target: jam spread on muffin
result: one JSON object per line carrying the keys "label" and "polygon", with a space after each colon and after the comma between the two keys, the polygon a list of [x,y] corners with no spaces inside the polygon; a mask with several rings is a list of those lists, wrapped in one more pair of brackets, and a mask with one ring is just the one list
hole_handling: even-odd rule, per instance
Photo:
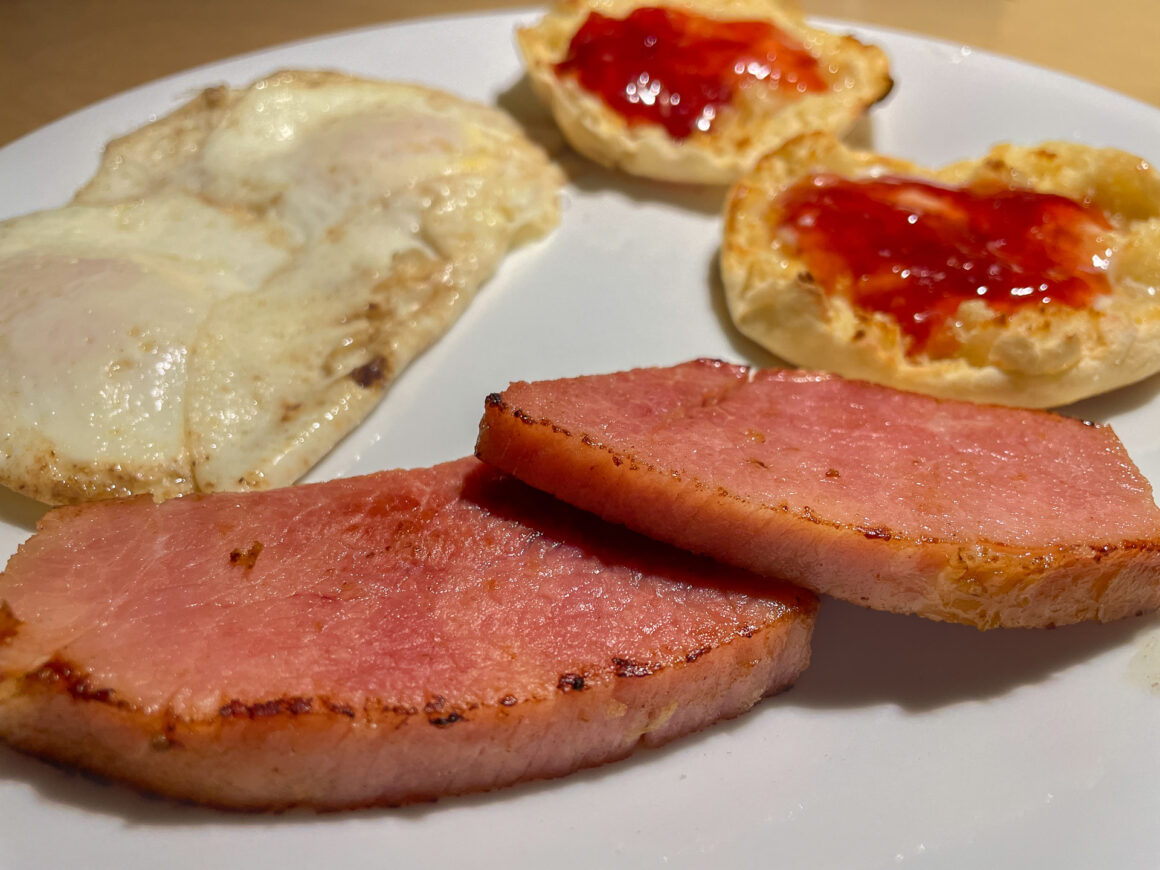
{"label": "jam spread on muffin", "polygon": [[566,57],[555,67],[560,75],[575,75],[581,86],[599,97],[630,124],[650,123],[662,125],[673,139],[685,139],[698,131],[707,132],[723,107],[731,103],[739,88],[753,85],[768,88],[787,100],[806,93],[829,90],[817,59],[799,43],[773,24],[761,21],[725,21],[675,9],[647,7],[634,9],[622,20],[592,11],[572,39]]}
{"label": "jam spread on muffin", "polygon": [[829,173],[804,177],[780,196],[774,207],[777,228],[797,250],[816,282],[825,292],[841,294],[859,309],[891,315],[910,341],[907,353],[937,356],[948,339],[945,329],[964,301],[981,300],[1000,315],[1044,305],[1087,306],[1099,295],[1110,292],[1107,271],[1109,253],[1104,233],[1112,227],[1099,207],[1060,196],[1021,189],[974,187],[957,188],[906,178],[889,176],[852,180]]}

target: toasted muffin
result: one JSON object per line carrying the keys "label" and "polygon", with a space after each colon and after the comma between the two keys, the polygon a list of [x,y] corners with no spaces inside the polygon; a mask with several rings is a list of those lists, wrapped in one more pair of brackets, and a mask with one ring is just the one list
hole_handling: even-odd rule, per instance
{"label": "toasted muffin", "polygon": [[[740,331],[788,362],[937,396],[1026,407],[1056,407],[1137,381],[1160,370],[1160,175],[1144,160],[1118,150],[1054,141],[1035,146],[998,145],[981,159],[962,161],[933,171],[892,157],[849,149],[830,135],[803,135],[762,159],[733,189],[726,207],[721,267],[729,313]],[[1049,267],[1054,285],[1026,273],[1027,284],[1004,298],[982,281],[976,298],[961,299],[935,281],[942,313],[933,308],[910,321],[905,288],[882,304],[866,307],[858,293],[878,276],[849,269],[842,278],[816,274],[819,254],[805,249],[791,219],[803,184],[826,186],[835,178],[873,183],[927,183],[971,194],[1021,197],[1027,192],[1056,196],[1047,205],[1071,214],[1071,225],[1034,229],[1030,233],[1076,258],[1076,277],[1061,273],[1066,264]],[[1022,242],[982,237],[974,242],[991,251]],[[853,262],[850,248],[838,244],[830,254],[846,263]],[[882,262],[878,268],[890,267],[909,280],[906,264]],[[856,236],[880,232],[868,222]],[[1087,281],[1087,298],[1072,285]],[[1013,298],[1033,294],[1035,305]],[[918,333],[915,322],[929,315]],[[925,219],[921,207],[912,221]],[[854,249],[866,239],[851,238]]]}
{"label": "toasted muffin", "polygon": [[[807,25],[795,9],[771,0],[671,0],[651,6],[630,0],[561,0],[537,25],[517,31],[518,41],[534,88],[550,108],[563,133],[575,149],[596,162],[636,175],[669,181],[714,184],[729,184],[766,152],[803,133],[818,130],[843,135],[870,105],[886,96],[892,86],[887,57],[878,47],[864,45],[850,36],[835,35]],[[756,76],[747,73],[730,79],[731,98],[709,109],[715,116],[699,116],[697,128],[675,135],[656,119],[628,116],[582,84],[576,71],[558,66],[569,57],[574,37],[593,13],[622,22],[636,11],[657,8],[715,23],[760,22],[771,24],[786,38],[787,44],[802,48],[819,88],[800,92],[806,85],[787,72],[784,83],[775,65]],[[662,76],[652,79],[658,102],[671,97]],[[700,62],[695,44],[683,55],[681,65]]]}

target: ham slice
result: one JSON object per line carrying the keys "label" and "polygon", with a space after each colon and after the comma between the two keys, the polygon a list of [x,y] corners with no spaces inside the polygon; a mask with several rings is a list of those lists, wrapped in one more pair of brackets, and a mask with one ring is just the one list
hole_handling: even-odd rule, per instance
{"label": "ham slice", "polygon": [[678,366],[536,383],[517,383],[487,400],[476,455],[542,490],[646,535],[864,606],[977,626],[1046,626],[1123,617],[1160,607],[1160,515],[1146,482],[1110,428],[1042,412],[940,400],[822,374],[783,370],[758,371],[703,359]]}
{"label": "ham slice", "polygon": [[148,497],[62,508],[49,513],[0,576],[0,736],[20,749],[80,766],[158,793],[224,807],[260,809],[303,805],[328,809],[416,801],[558,775],[625,756],[639,745],[654,746],[750,708],[759,698],[788,687],[807,664],[817,600],[812,594],[669,549],[568,507],[469,458],[440,466],[258,493],[190,496],[155,505]]}

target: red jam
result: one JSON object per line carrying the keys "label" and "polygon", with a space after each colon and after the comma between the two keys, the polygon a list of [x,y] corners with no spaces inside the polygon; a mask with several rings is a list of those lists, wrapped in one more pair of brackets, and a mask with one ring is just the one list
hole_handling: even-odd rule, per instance
{"label": "red jam", "polygon": [[966,300],[980,299],[1002,314],[1054,303],[1079,309],[1110,289],[1106,273],[1109,251],[1101,233],[1111,228],[1107,218],[1098,207],[1056,195],[1017,189],[956,189],[904,178],[884,177],[868,180],[849,180],[825,174],[804,178],[782,195],[777,204],[780,225],[823,290],[845,296],[858,309],[891,315],[911,341],[908,352],[941,355],[936,345],[946,345],[949,335],[942,329]]}
{"label": "red jam", "polygon": [[736,88],[748,81],[761,82],[790,96],[829,89],[815,57],[774,25],[759,21],[722,21],[673,9],[648,7],[634,9],[625,19],[616,19],[592,12],[573,37],[566,58],[556,66],[558,74],[575,74],[583,88],[597,95],[630,123],[661,123],[674,139],[684,139],[698,130],[708,130],[721,107],[730,103]]}

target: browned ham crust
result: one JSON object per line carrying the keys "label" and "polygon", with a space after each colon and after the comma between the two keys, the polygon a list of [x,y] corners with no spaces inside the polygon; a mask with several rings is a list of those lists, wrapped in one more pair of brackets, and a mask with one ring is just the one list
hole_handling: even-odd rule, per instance
{"label": "browned ham crust", "polygon": [[305,806],[329,809],[412,802],[558,775],[624,757],[639,746],[654,746],[745,710],[762,697],[788,687],[807,664],[817,599],[787,585],[768,587],[752,576],[650,542],[561,504],[468,458],[441,466],[244,495],[193,496],[154,505],[147,497],[51,511],[0,576],[0,737],[18,748],[173,797],[230,808],[263,809]]}
{"label": "browned ham crust", "polygon": [[999,626],[1046,626],[1119,618],[1160,607],[1160,517],[1149,486],[1110,429],[1051,414],[935,399],[822,374],[755,370],[704,360],[673,367],[512,386],[487,400],[476,455],[540,489],[660,540],[869,607],[989,628]]}

